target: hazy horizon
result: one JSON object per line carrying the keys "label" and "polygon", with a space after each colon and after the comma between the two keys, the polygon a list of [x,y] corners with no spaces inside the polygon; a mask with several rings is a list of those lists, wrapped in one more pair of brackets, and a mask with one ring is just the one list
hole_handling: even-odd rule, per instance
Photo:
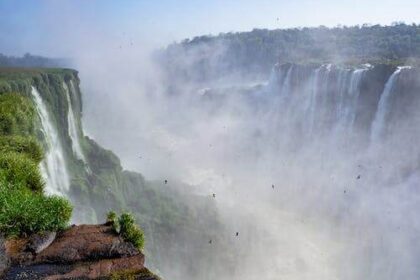
{"label": "hazy horizon", "polygon": [[397,2],[374,0],[368,4],[376,9],[368,9],[366,1],[342,1],[324,0],[315,2],[304,0],[290,2],[267,0],[255,2],[250,0],[242,1],[185,1],[181,3],[171,0],[151,2],[147,1],[68,1],[32,0],[21,2],[7,0],[0,3],[0,10],[4,12],[0,20],[0,37],[2,42],[0,52],[9,55],[22,55],[27,52],[39,55],[57,57],[72,57],[77,50],[79,41],[84,40],[106,48],[117,48],[121,45],[128,44],[149,48],[163,47],[173,42],[202,35],[216,35],[221,33],[250,31],[256,28],[277,29],[324,26],[333,27],[342,25],[349,26],[368,24],[390,25],[395,22],[419,23],[417,12],[420,8],[420,1],[406,0]]}

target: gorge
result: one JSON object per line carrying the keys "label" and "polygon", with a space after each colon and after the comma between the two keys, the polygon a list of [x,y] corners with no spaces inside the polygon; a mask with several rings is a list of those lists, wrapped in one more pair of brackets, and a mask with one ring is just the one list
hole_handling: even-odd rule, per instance
{"label": "gorge", "polygon": [[[40,166],[40,176],[29,177],[19,172],[35,195],[46,194],[41,198],[67,198],[73,207],[70,226],[65,222],[54,233],[44,229],[42,251],[31,247],[36,225],[24,228],[29,234],[12,233],[25,240],[10,238],[0,252],[24,251],[7,259],[0,258],[0,269],[6,268],[6,279],[31,279],[19,276],[58,279],[103,279],[124,279],[128,275],[134,279],[212,280],[217,279],[291,279],[343,279],[418,279],[420,275],[417,260],[420,255],[418,214],[420,198],[420,148],[417,144],[420,134],[420,71],[418,59],[418,25],[397,25],[393,27],[310,28],[221,34],[217,36],[203,36],[173,44],[152,54],[152,61],[143,61],[128,51],[119,57],[120,46],[91,64],[91,58],[76,60],[71,66],[81,71],[63,68],[0,68],[0,207],[8,204],[1,198],[10,192],[9,181],[17,179],[6,172],[10,165],[10,152],[34,159],[30,166]],[[137,249],[119,233],[109,211],[120,213],[130,212],[143,231],[146,240],[144,250]],[[0,219],[0,225],[7,233],[9,224]],[[43,156],[38,154],[34,140],[41,145]],[[38,190],[40,182],[45,182],[45,192]],[[136,63],[154,65],[138,69]],[[375,34],[376,41],[368,41]]]}

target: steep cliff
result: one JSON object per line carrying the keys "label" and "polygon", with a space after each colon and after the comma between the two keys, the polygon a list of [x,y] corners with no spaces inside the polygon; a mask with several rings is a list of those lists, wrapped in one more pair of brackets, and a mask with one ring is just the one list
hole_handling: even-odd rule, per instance
{"label": "steep cliff", "polygon": [[[36,123],[37,138],[43,145],[45,157],[41,164],[41,170],[46,182],[46,191],[51,194],[56,194],[69,198],[74,207],[72,220],[76,223],[94,223],[101,222],[108,211],[131,211],[146,234],[146,249],[149,266],[160,271],[163,276],[188,275],[186,279],[193,279],[204,271],[208,271],[210,276],[215,270],[210,263],[222,270],[230,268],[231,258],[229,254],[221,258],[208,251],[208,240],[215,240],[213,247],[222,247],[226,239],[220,232],[225,232],[221,227],[213,198],[190,195],[187,187],[177,182],[159,182],[147,181],[141,174],[124,170],[117,156],[110,151],[103,148],[93,140],[83,134],[82,121],[82,99],[77,72],[69,69],[7,69],[0,70],[0,94],[17,93],[32,100],[38,116]],[[194,262],[189,256],[194,255]],[[182,188],[185,192],[176,191]],[[188,248],[182,244],[189,244]]]}

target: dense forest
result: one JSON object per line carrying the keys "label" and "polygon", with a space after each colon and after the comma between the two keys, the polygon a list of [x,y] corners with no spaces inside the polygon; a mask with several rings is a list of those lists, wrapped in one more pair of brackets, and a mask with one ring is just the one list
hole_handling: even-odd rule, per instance
{"label": "dense forest", "polygon": [[8,56],[0,53],[0,67],[27,67],[25,68],[34,67],[60,67],[68,63],[65,59],[58,59],[50,58],[34,55],[27,53],[21,57],[12,56]]}
{"label": "dense forest", "polygon": [[396,23],[391,26],[367,25],[348,27],[344,26],[329,28],[323,26],[312,28],[301,28],[270,30],[264,29],[255,29],[251,32],[223,33],[217,36],[202,36],[172,44],[159,54],[160,61],[165,65],[169,76],[183,75],[186,80],[200,81],[223,77],[227,74],[247,74],[253,76],[263,73],[267,74],[275,63],[293,62],[298,63],[326,63],[330,62],[351,64],[358,63],[390,63],[394,64],[417,63],[420,56],[420,25],[412,24]]}

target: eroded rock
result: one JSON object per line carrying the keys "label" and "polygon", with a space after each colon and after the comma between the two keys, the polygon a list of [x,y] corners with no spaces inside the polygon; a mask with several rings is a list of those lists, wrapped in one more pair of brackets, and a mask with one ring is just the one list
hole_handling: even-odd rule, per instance
{"label": "eroded rock", "polygon": [[2,235],[1,237],[0,235],[0,277],[2,276],[4,271],[8,268],[9,264],[9,258],[6,254],[6,251],[5,240]]}
{"label": "eroded rock", "polygon": [[26,246],[25,251],[31,252],[37,254],[41,252],[49,246],[55,240],[56,236],[56,232],[44,232],[46,233],[38,234],[34,234],[29,240],[27,245]]}
{"label": "eroded rock", "polygon": [[118,275],[112,279],[126,279],[118,276],[130,271],[130,279],[157,280],[158,278],[150,273],[144,273],[148,270],[144,266],[145,256],[131,244],[124,241],[113,231],[111,225],[82,225],[80,226],[73,226],[64,232],[58,233],[55,239],[50,235],[46,235],[7,241],[5,248],[6,256],[11,259],[11,266],[6,271],[2,279],[10,280],[39,279],[53,280],[70,279],[111,279],[111,275]]}

